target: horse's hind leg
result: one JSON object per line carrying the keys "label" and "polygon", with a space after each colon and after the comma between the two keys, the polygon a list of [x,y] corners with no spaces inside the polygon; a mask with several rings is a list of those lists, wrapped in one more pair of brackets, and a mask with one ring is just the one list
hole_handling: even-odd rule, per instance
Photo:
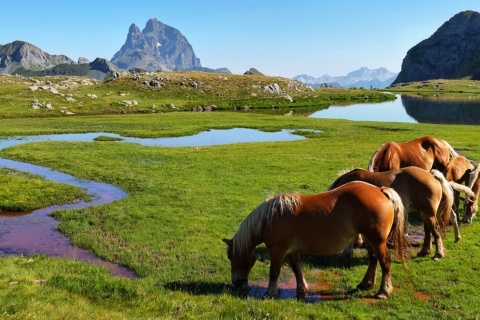
{"label": "horse's hind leg", "polygon": [[297,299],[304,299],[308,290],[308,285],[303,275],[300,256],[300,253],[296,252],[297,253],[292,253],[288,255],[287,256],[289,260],[290,265],[295,275],[297,286],[297,290],[296,295]]}
{"label": "horse's hind leg", "polygon": [[[422,218],[424,221],[425,231],[425,235],[424,246],[419,253],[420,256],[426,245],[431,248],[431,242],[430,233],[434,239],[436,248],[436,252],[433,259],[437,261],[444,256],[444,249],[438,224],[435,215],[430,215],[432,216],[427,217],[422,213]],[[428,239],[428,244],[427,242]]]}
{"label": "horse's hind leg", "polygon": [[422,215],[421,215],[424,227],[424,239],[423,244],[421,249],[417,254],[417,256],[422,257],[430,254],[431,252],[432,241],[431,240],[431,229],[430,224],[427,217],[426,218],[422,211]]}
{"label": "horse's hind leg", "polygon": [[376,271],[378,263],[378,260],[375,254],[369,241],[365,241],[367,251],[368,251],[369,262],[368,263],[367,271],[362,281],[357,285],[357,289],[360,290],[365,290],[370,289],[375,286],[376,277]]}
{"label": "horse's hind leg", "polygon": [[391,279],[391,258],[390,253],[385,243],[381,243],[381,244],[374,248],[374,251],[379,251],[375,253],[378,257],[378,261],[379,261],[382,272],[382,279],[381,283],[380,288],[375,297],[378,299],[387,299],[392,292],[393,291],[393,287]]}

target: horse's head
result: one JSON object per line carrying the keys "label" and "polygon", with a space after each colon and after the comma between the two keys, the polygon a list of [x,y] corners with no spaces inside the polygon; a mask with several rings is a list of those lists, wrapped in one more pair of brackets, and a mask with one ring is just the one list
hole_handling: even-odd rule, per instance
{"label": "horse's head", "polygon": [[475,197],[466,197],[464,204],[465,216],[463,220],[464,222],[471,223],[473,217],[476,213],[478,209],[478,199]]}
{"label": "horse's head", "polygon": [[239,252],[233,248],[233,239],[222,239],[227,245],[227,253],[228,257],[231,262],[231,280],[234,287],[239,288],[244,287],[248,285],[248,276],[250,272],[256,261],[256,256],[253,250],[249,252]]}

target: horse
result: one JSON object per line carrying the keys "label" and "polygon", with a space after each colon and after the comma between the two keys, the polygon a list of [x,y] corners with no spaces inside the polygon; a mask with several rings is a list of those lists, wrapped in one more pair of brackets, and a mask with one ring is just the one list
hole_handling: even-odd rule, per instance
{"label": "horse", "polygon": [[361,290],[371,289],[375,286],[377,266],[380,262],[382,277],[380,288],[376,295],[377,299],[386,299],[393,291],[390,269],[391,265],[391,257],[386,243],[390,233],[395,240],[395,248],[397,256],[406,267],[403,255],[404,232],[403,207],[400,197],[392,188],[380,188],[367,183],[355,181],[330,191],[314,195],[304,195],[297,193],[282,194],[267,199],[250,213],[240,225],[232,239],[222,239],[227,245],[227,254],[231,264],[231,279],[233,288],[248,286],[248,276],[256,260],[254,248],[264,242],[269,252],[271,260],[269,282],[265,297],[275,297],[277,293],[277,282],[283,261],[287,256],[296,279],[298,299],[305,297],[308,286],[303,276],[300,257],[301,253],[324,256],[338,253],[348,245],[360,232],[364,235],[369,257],[367,272],[356,289]]}
{"label": "horse", "polygon": [[434,168],[442,172],[447,165],[450,159],[459,155],[445,140],[440,140],[431,136],[425,136],[413,140],[401,143],[392,141],[383,144],[372,156],[369,162],[368,170],[376,172],[394,170],[409,166],[416,166],[428,171]]}
{"label": "horse", "polygon": [[[393,188],[399,194],[405,208],[404,214],[405,230],[407,229],[409,209],[414,208],[420,210],[425,232],[422,249],[418,252],[417,256],[425,256],[431,253],[431,235],[433,235],[436,247],[436,251],[433,259],[436,261],[445,256],[442,240],[437,221],[441,221],[444,227],[449,220],[453,222],[455,233],[455,242],[458,242],[461,238],[458,230],[458,226],[455,215],[452,216],[453,195],[453,190],[448,182],[439,171],[435,170],[431,172],[415,167],[406,167],[401,169],[382,172],[373,172],[359,168],[349,171],[339,176],[327,189],[331,190],[352,181],[363,181],[380,187],[384,186]],[[351,244],[346,250],[345,255],[351,255]]]}
{"label": "horse", "polygon": [[[459,155],[451,159],[443,172],[444,175],[447,180],[455,182],[459,184],[465,184],[468,188],[469,180],[469,176],[474,168],[470,161],[466,158]],[[467,196],[471,197],[475,195],[471,192],[471,188],[466,190],[454,190],[454,203],[455,207],[458,211],[460,200],[460,191],[464,191]],[[464,217],[463,221],[467,222],[466,218]]]}
{"label": "horse", "polygon": [[480,191],[480,180],[479,176],[480,172],[480,164],[477,164],[476,168],[471,172],[470,172],[469,176],[468,187],[472,190],[473,194],[465,198],[464,205],[465,215],[464,220],[469,223],[471,222],[473,217],[476,213],[478,209],[478,199]]}

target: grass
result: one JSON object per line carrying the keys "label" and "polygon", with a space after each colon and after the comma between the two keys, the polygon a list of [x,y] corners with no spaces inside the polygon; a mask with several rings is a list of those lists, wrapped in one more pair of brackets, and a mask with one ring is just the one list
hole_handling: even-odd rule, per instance
{"label": "grass", "polygon": [[[366,95],[373,101],[381,101],[395,98],[382,92],[353,89],[337,89],[313,90],[294,80],[278,77],[225,75],[196,72],[174,73],[164,73],[132,75],[120,79],[103,82],[77,77],[54,76],[42,78],[31,78],[7,76],[0,76],[0,118],[22,118],[69,117],[75,115],[136,114],[151,114],[168,112],[189,111],[198,106],[216,106],[221,110],[243,110],[247,107],[251,110],[260,110],[284,114],[294,109],[301,113],[310,112],[328,107],[332,101],[363,101]],[[269,93],[263,88],[276,82],[282,91],[281,93]],[[153,87],[147,84],[151,81],[163,83],[164,87]],[[27,90],[32,87],[38,87],[35,91]]]}
{"label": "grass", "polygon": [[80,188],[70,185],[60,184],[45,180],[42,176],[30,174],[15,170],[2,168],[0,166],[0,183],[2,186],[2,191],[0,194],[0,212],[10,212],[31,211],[35,209],[46,207],[59,204],[72,203],[82,200],[89,201],[92,197]]}
{"label": "grass", "polygon": [[[230,267],[221,238],[230,237],[247,214],[272,193],[296,191],[308,194],[323,192],[340,171],[346,168],[366,167],[373,152],[386,140],[405,141],[424,135],[433,135],[446,140],[468,158],[480,160],[479,126],[363,122],[232,112],[200,113],[167,112],[150,114],[5,119],[0,122],[0,136],[71,132],[114,132],[125,136],[160,137],[193,134],[209,129],[241,127],[273,131],[283,129],[314,129],[322,132],[302,132],[308,139],[289,142],[250,143],[202,147],[149,147],[116,141],[74,142],[35,142],[1,150],[0,156],[45,166],[82,178],[111,183],[128,191],[127,197],[112,204],[82,209],[56,211],[53,216],[62,221],[58,228],[75,243],[108,260],[128,266],[140,275],[139,279],[110,278],[107,270],[97,265],[33,255],[28,257],[11,256],[0,258],[0,315],[11,318],[66,319],[100,318],[105,319],[192,319],[233,318],[248,319],[325,318],[329,319],[418,318],[427,319],[476,318],[480,312],[478,305],[480,251],[476,235],[480,232],[480,225],[476,219],[469,225],[461,225],[462,240],[455,245],[451,229],[447,232],[444,244],[447,250],[445,258],[436,264],[430,257],[415,258],[416,247],[407,260],[408,271],[396,259],[392,268],[394,292],[388,301],[375,301],[371,298],[378,288],[350,296],[345,294],[360,282],[366,270],[366,252],[357,248],[353,259],[304,256],[303,263],[309,281],[325,283],[335,298],[311,305],[291,299],[269,300],[252,299],[226,290],[230,275]],[[268,277],[269,259],[262,246],[257,251],[260,258],[249,277],[253,281],[266,281]],[[281,274],[288,274],[286,263]]]}

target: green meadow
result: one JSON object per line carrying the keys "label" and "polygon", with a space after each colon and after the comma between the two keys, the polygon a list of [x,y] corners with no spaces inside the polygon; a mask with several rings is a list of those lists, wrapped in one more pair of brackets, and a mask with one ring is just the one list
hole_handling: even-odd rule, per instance
{"label": "green meadow", "polygon": [[[239,94],[240,89],[270,84],[274,79],[267,77],[247,81],[241,77],[228,76],[229,80],[217,77],[223,87],[195,78],[196,83],[203,81],[204,94],[192,87],[177,87],[171,92],[161,92],[176,80],[157,90],[141,86],[142,80],[124,79],[70,89],[77,102],[64,109],[63,97],[49,93],[26,91],[30,80],[4,79],[0,86],[0,137],[58,133],[110,132],[133,137],[164,137],[190,135],[211,129],[249,128],[267,131],[290,129],[307,138],[298,141],[250,143],[197,147],[155,147],[102,139],[92,142],[33,142],[0,150],[0,157],[36,164],[73,175],[78,178],[109,183],[126,190],[128,197],[110,204],[81,209],[56,211],[52,215],[61,222],[57,229],[69,237],[75,245],[86,249],[105,259],[129,267],[140,276],[135,279],[112,277],[106,268],[89,263],[41,256],[4,256],[0,258],[0,317],[15,319],[365,319],[412,319],[474,319],[479,317],[480,222],[460,225],[461,241],[454,244],[453,230],[449,226],[444,235],[446,257],[435,263],[431,256],[416,258],[417,246],[409,249],[406,261],[408,270],[395,258],[392,267],[393,294],[385,302],[372,299],[379,285],[370,291],[349,293],[362,279],[367,267],[367,255],[364,249],[355,249],[353,258],[303,256],[303,266],[312,290],[328,293],[329,299],[311,303],[289,299],[258,299],[227,289],[230,281],[230,265],[222,238],[231,237],[243,219],[269,195],[284,192],[323,193],[341,170],[367,166],[372,153],[385,141],[404,141],[429,134],[445,140],[469,159],[480,160],[480,126],[391,123],[319,119],[302,116],[309,107],[323,108],[331,101],[359,101],[368,95],[371,100],[390,99],[382,93],[362,90],[337,90],[291,91],[292,103],[282,97],[259,94],[255,97],[249,89]],[[2,211],[27,210],[89,197],[80,189],[52,183],[39,177],[10,170],[0,170],[0,207]],[[269,258],[263,246],[256,248],[259,258],[250,275],[250,284],[268,281]],[[128,107],[114,103],[120,99],[117,92],[128,92],[139,104]],[[222,110],[215,112],[190,112],[192,105],[218,105]],[[256,110],[281,109],[281,112],[233,112],[232,106],[242,107],[247,104]],[[32,109],[32,99],[50,102],[55,109]],[[286,282],[292,273],[286,262],[281,275]],[[235,79],[235,90],[224,84]],[[87,97],[87,92],[98,95],[96,99]],[[73,116],[60,110],[72,110]],[[175,74],[157,76],[174,78]],[[34,198],[27,203],[21,199]],[[292,110],[292,116],[283,115]]]}

